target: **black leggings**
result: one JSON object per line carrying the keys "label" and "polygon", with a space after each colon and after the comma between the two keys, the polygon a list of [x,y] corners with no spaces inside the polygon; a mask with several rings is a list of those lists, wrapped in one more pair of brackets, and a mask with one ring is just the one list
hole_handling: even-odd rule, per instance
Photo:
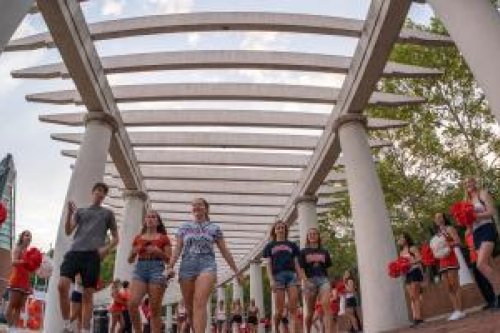
{"label": "black leggings", "polygon": [[491,284],[486,277],[482,274],[478,268],[477,269],[476,263],[472,263],[472,270],[474,277],[474,278],[479,289],[481,294],[487,303],[494,303],[496,298],[495,295],[493,288]]}

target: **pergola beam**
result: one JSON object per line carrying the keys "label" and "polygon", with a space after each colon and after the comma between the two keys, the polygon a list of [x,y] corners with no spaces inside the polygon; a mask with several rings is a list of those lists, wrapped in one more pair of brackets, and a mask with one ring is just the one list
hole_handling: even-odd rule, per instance
{"label": "pergola beam", "polygon": [[[129,134],[133,147],[186,147],[203,148],[201,147],[222,148],[255,149],[284,150],[314,150],[318,139],[318,135],[287,135],[281,134],[222,132],[130,132]],[[84,135],[80,133],[58,133],[50,135],[53,140],[69,143],[80,144]],[[371,140],[370,145],[374,148],[393,145],[391,142],[383,140]]]}
{"label": "pergola beam", "polygon": [[[324,104],[336,104],[340,89],[318,86],[311,86],[259,83],[153,83],[151,84],[129,85],[119,85],[111,88],[115,103],[169,101],[177,101],[181,100],[190,101],[209,100],[290,102]],[[61,90],[57,91],[30,94],[25,97],[28,101],[61,105],[70,104],[82,104],[82,99],[77,90]],[[426,101],[421,97],[407,96],[389,93],[373,92],[369,102],[371,105],[388,106],[416,105]]]}
{"label": "pergola beam", "polygon": [[[360,37],[363,31],[365,22],[361,20],[318,15],[255,12],[201,12],[193,13],[147,16],[105,21],[89,24],[89,29],[95,41],[135,36],[159,34],[197,32],[212,31],[270,31],[332,35],[336,35],[355,38]],[[447,37],[417,30],[402,29],[399,35],[398,42],[409,43],[431,46],[451,45],[452,41]],[[13,40],[7,47],[8,51],[27,50],[54,46],[51,35],[45,32]]]}
{"label": "pergola beam", "polygon": [[[208,50],[204,51],[186,51],[147,53],[109,56],[101,58],[105,74],[133,73],[137,72],[169,70],[220,69],[238,69],[283,70],[346,74],[351,62],[351,57],[321,54],[282,52],[235,50]],[[63,63],[54,63],[45,65],[26,68],[12,71],[12,77],[17,78],[44,79],[57,78],[70,78],[69,74]],[[440,70],[388,62],[383,73],[385,77],[406,77],[417,78],[440,75]]]}
{"label": "pergola beam", "polygon": [[[121,111],[121,113],[125,126],[130,127],[138,126],[142,127],[149,126],[153,126],[157,127],[164,126],[172,127],[179,126],[194,126],[257,127],[290,128],[312,129],[323,130],[329,115],[324,113],[300,112],[263,111],[255,110],[147,110]],[[59,113],[39,116],[40,121],[48,123],[71,126],[83,126],[85,113]],[[368,118],[368,128],[375,130],[398,128],[407,125],[406,121],[378,118]]]}

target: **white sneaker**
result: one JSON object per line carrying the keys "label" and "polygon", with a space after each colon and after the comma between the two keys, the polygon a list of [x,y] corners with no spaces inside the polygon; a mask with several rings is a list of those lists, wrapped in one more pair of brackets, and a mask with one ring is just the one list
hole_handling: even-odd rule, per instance
{"label": "white sneaker", "polygon": [[454,311],[450,316],[448,319],[448,321],[453,321],[463,319],[465,317],[465,313],[461,311]]}

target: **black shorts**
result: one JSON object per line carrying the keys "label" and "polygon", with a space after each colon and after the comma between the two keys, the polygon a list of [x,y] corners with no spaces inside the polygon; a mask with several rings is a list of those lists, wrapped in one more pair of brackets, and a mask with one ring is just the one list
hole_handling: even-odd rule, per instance
{"label": "black shorts", "polygon": [[346,307],[349,308],[356,308],[357,306],[357,301],[355,297],[350,297],[346,299]]}
{"label": "black shorts", "polygon": [[66,277],[74,281],[75,275],[80,274],[81,275],[82,285],[85,288],[96,288],[100,272],[100,257],[97,251],[68,251],[65,255],[60,268],[60,277]]}
{"label": "black shorts", "polygon": [[248,325],[249,324],[257,325],[258,323],[258,319],[257,317],[252,315],[253,316],[248,316],[247,323],[248,321]]}
{"label": "black shorts", "polygon": [[282,317],[281,319],[281,323],[284,325],[288,325],[289,322],[288,317]]}
{"label": "black shorts", "polygon": [[82,303],[82,293],[77,291],[73,291],[71,294],[71,302],[76,303]]}
{"label": "black shorts", "polygon": [[496,241],[497,237],[497,231],[496,227],[494,223],[486,223],[473,231],[473,238],[475,250],[479,250],[480,247],[483,242],[490,242],[494,243]]}
{"label": "black shorts", "polygon": [[241,315],[233,315],[232,318],[231,323],[235,323],[240,324],[243,322],[242,317]]}
{"label": "black shorts", "polygon": [[421,269],[419,268],[414,268],[407,273],[405,279],[405,283],[408,284],[415,282],[423,282],[423,274]]}

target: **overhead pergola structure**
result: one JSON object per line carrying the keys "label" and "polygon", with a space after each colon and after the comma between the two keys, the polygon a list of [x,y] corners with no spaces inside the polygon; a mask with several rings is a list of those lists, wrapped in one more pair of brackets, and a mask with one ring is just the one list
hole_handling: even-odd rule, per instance
{"label": "overhead pergola structure", "polygon": [[[82,133],[53,133],[53,140],[79,145],[79,149],[65,149],[62,154],[75,159],[68,197],[83,204],[93,181],[104,178],[113,188],[105,203],[114,210],[121,224],[115,276],[130,274],[130,267],[123,261],[146,205],[155,209],[165,218],[171,234],[188,217],[192,198],[203,197],[212,204],[212,220],[218,222],[241,271],[250,268],[251,286],[261,284],[259,259],[273,223],[279,218],[291,225],[293,237],[303,242],[306,229],[317,224],[317,218],[338,201],[333,194],[348,190],[351,202],[363,302],[364,327],[367,332],[378,332],[402,326],[408,321],[402,287],[386,277],[385,262],[395,256],[394,240],[370,148],[387,146],[391,142],[369,141],[364,130],[386,130],[403,126],[403,122],[387,119],[366,119],[361,113],[370,105],[396,107],[424,103],[421,97],[376,92],[377,81],[384,77],[424,78],[439,75],[439,71],[387,61],[394,43],[410,43],[432,47],[453,45],[449,37],[402,28],[412,0],[373,0],[365,20],[315,15],[259,12],[202,12],[148,16],[105,21],[88,24],[78,2],[74,0],[39,0],[37,6],[47,25],[49,31],[13,40],[4,49],[11,52],[57,47],[63,62],[13,70],[12,77],[30,79],[72,78],[77,90],[41,92],[27,95],[29,101],[62,105],[83,105],[87,112],[41,115],[42,122],[85,128]],[[251,31],[350,37],[358,40],[353,57],[272,50],[176,50],[167,52],[122,54],[99,58],[94,42],[150,35],[230,31]],[[341,88],[319,86],[246,82],[229,83],[155,83],[110,86],[107,75],[157,71],[245,69],[345,74]],[[121,111],[116,103],[218,101],[301,103],[304,112],[247,108],[156,108]],[[470,8],[479,21],[489,24],[487,34],[492,40],[498,36],[492,12],[486,5],[489,0],[467,1],[430,0],[462,44],[466,44],[456,17]],[[50,284],[45,324],[49,333],[60,327],[55,275]],[[500,75],[490,74],[474,63],[473,70],[479,74],[492,105],[498,106],[498,98],[491,94],[492,83],[498,83]],[[69,242],[60,229],[56,245],[56,271]],[[220,286],[234,276],[218,255]],[[499,45],[492,43],[482,58],[491,65]],[[307,105],[330,105],[331,113],[317,113],[308,111]],[[250,291],[260,306],[259,286]],[[473,58],[478,52],[467,47],[466,57]],[[342,171],[331,171],[335,164],[343,166]]]}

